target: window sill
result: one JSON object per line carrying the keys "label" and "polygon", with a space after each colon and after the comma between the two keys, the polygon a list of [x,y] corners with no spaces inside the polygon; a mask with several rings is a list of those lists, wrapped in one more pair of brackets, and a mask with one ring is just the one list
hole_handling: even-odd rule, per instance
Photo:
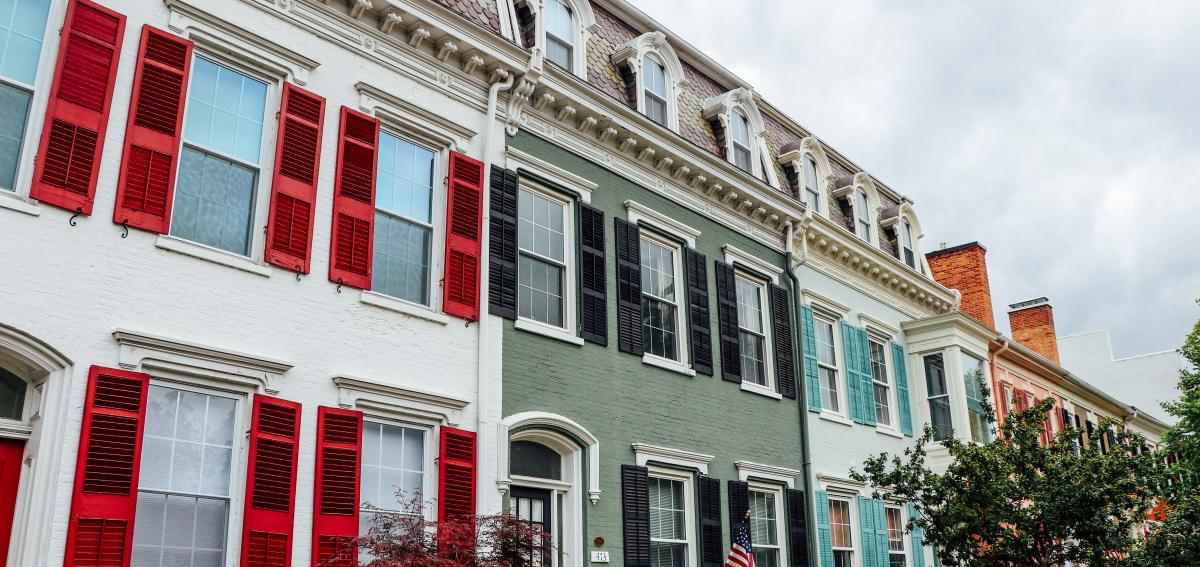
{"label": "window sill", "polygon": [[695,377],[696,373],[692,368],[679,362],[666,359],[654,355],[644,354],[642,358],[642,363],[652,366],[680,374],[690,377]]}
{"label": "window sill", "polygon": [[763,386],[743,381],[741,384],[741,390],[778,400],[782,400],[783,396],[777,392],[771,390]]}
{"label": "window sill", "polygon": [[265,265],[261,265],[249,258],[213,248],[168,235],[159,235],[155,242],[155,246],[161,249],[222,265],[264,277],[271,277],[271,268]]}
{"label": "window sill", "polygon": [[567,343],[577,346],[584,346],[584,341],[582,338],[575,336],[563,329],[538,322],[519,318],[514,323],[514,328],[524,331],[540,335]]}
{"label": "window sill", "polygon": [[901,439],[905,436],[899,431],[887,426],[877,425],[876,430],[878,433]]}
{"label": "window sill", "polygon": [[0,189],[0,208],[11,210],[33,216],[40,216],[41,212],[39,206],[35,201],[31,201],[24,198],[11,191]]}
{"label": "window sill", "polygon": [[447,325],[451,321],[449,317],[428,307],[367,290],[363,290],[360,294],[360,301],[365,304],[443,325]]}
{"label": "window sill", "polygon": [[853,421],[839,414],[833,413],[823,409],[819,415],[820,419],[848,426],[853,426]]}

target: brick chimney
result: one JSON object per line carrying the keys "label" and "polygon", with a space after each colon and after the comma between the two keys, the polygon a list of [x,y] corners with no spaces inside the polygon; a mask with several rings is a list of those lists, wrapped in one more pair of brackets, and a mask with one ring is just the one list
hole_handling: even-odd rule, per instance
{"label": "brick chimney", "polygon": [[1052,308],[1046,297],[1036,299],[1009,305],[1009,317],[1012,334],[1014,340],[1056,363],[1060,362]]}
{"label": "brick chimney", "polygon": [[994,330],[995,324],[985,256],[987,251],[978,241],[942,249],[926,255],[933,278],[945,287],[958,290],[962,294],[961,311]]}

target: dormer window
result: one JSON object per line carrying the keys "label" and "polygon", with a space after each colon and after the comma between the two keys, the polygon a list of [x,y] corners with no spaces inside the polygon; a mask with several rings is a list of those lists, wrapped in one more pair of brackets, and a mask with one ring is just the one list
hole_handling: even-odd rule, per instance
{"label": "dormer window", "polygon": [[750,144],[750,136],[748,120],[742,112],[738,110],[734,110],[732,114],[731,129],[731,140],[733,148],[733,161],[736,166],[749,173],[753,173],[752,164],[752,154]]}
{"label": "dormer window", "polygon": [[805,203],[815,212],[820,212],[821,208],[821,195],[818,183],[818,171],[816,161],[810,154],[805,154],[803,164],[803,175],[804,195]]}
{"label": "dormer window", "polygon": [[569,71],[574,72],[573,40],[574,32],[574,22],[572,10],[561,0],[549,0],[546,4],[545,20],[546,46],[545,56],[550,61]]}
{"label": "dormer window", "polygon": [[911,268],[916,269],[916,261],[911,224],[909,220],[906,218],[901,221],[901,246],[903,261]]}
{"label": "dormer window", "polygon": [[856,222],[856,235],[868,242],[871,240],[871,219],[869,203],[866,191],[860,187],[855,192],[854,210]]}
{"label": "dormer window", "polygon": [[648,55],[643,58],[642,64],[645,104],[645,113],[647,117],[663,126],[667,126],[667,92],[666,73],[663,65]]}

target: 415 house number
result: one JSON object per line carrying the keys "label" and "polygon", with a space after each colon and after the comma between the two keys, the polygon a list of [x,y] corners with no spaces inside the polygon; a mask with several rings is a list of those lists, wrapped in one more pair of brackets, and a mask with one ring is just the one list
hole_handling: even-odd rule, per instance
{"label": "415 house number", "polygon": [[608,551],[591,551],[591,563],[609,563],[610,560]]}

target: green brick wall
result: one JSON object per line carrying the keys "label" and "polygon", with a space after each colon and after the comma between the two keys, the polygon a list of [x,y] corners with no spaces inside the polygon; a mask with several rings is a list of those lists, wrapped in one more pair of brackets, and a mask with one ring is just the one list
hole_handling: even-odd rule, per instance
{"label": "green brick wall", "polygon": [[[608,283],[608,348],[589,343],[580,347],[520,330],[506,320],[503,336],[503,411],[506,416],[525,411],[547,411],[576,421],[600,440],[600,502],[594,507],[585,501],[584,550],[594,550],[592,542],[598,535],[607,541],[603,549],[611,552],[611,566],[623,565],[619,466],[635,463],[631,443],[639,442],[714,455],[708,474],[722,481],[722,511],[726,537],[723,546],[728,544],[727,480],[737,479],[736,460],[801,469],[800,446],[801,409],[796,399],[777,400],[741,390],[738,385],[721,380],[716,325],[717,310],[712,260],[725,258],[721,247],[727,243],[783,268],[785,256],[587,160],[524,132],[507,140],[510,145],[598,184],[591,203],[605,212]],[[643,364],[640,357],[617,351],[616,284],[612,216],[626,216],[624,201],[631,199],[701,231],[696,248],[707,256],[715,375],[690,377]],[[784,276],[780,284],[790,289],[790,281]]]}

